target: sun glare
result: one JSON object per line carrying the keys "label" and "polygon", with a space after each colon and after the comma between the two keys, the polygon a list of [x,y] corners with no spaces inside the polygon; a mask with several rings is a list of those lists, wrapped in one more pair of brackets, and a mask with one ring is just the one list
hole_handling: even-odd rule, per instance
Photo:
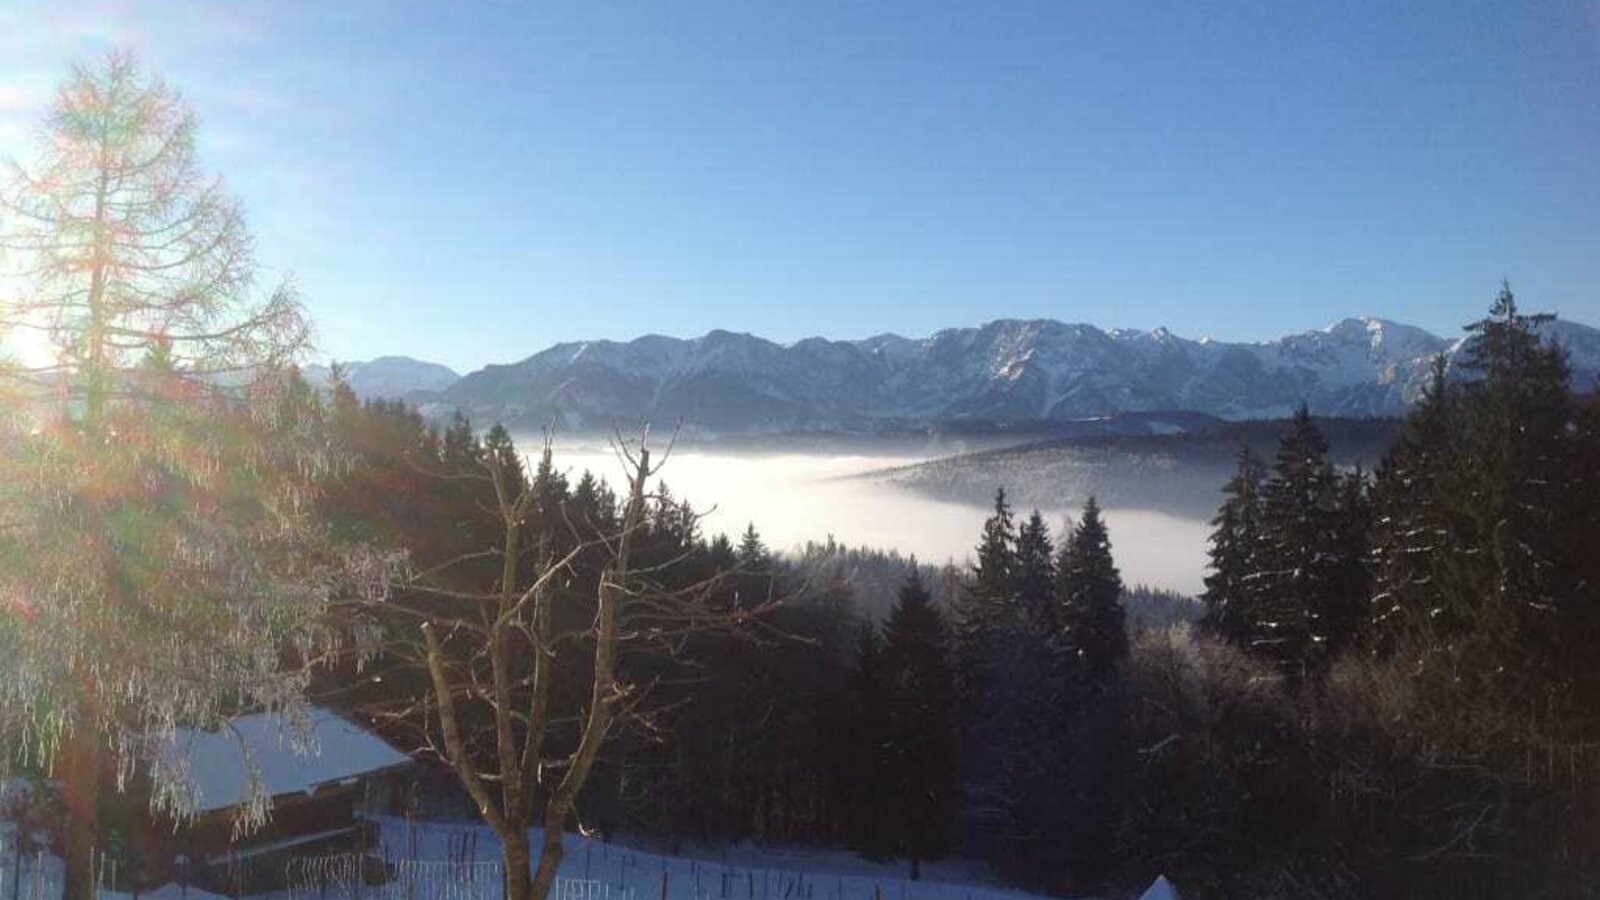
{"label": "sun glare", "polygon": [[0,354],[3,358],[28,367],[39,367],[48,365],[56,360],[56,351],[50,342],[46,332],[37,328],[17,326],[7,321],[17,307],[27,287],[23,279],[12,275],[0,274]]}

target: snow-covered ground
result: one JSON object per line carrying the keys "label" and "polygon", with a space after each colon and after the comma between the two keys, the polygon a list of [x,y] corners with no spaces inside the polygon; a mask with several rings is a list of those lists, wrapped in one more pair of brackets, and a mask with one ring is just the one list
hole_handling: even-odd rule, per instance
{"label": "snow-covered ground", "polygon": [[[983,865],[952,859],[923,865],[923,879],[910,881],[905,863],[877,863],[846,852],[737,846],[711,854],[670,855],[568,834],[564,840],[566,855],[551,900],[1035,900],[1038,896],[992,884]],[[492,832],[483,826],[380,818],[380,855],[391,865],[388,884],[355,886],[340,882],[338,860],[301,859],[290,880],[303,886],[296,890],[253,896],[261,900],[500,900],[499,846]],[[18,871],[11,825],[0,822],[0,897],[22,900],[56,900],[60,895],[61,861],[43,852],[24,860]],[[220,900],[219,896],[173,884],[139,894],[137,900]],[[1143,896],[1165,900],[1178,896],[1162,878]],[[136,900],[125,892],[103,890],[101,900]],[[313,886],[317,874],[333,874],[330,887]],[[530,831],[537,848],[540,830]]]}
{"label": "snow-covered ground", "polygon": [[[569,834],[565,838],[566,855],[559,876],[578,882],[598,882],[613,900],[1005,900],[1032,896],[988,883],[984,867],[970,862],[950,860],[924,864],[922,881],[909,881],[906,863],[877,863],[846,852],[766,848],[744,845],[701,856],[656,853]],[[433,861],[459,860],[463,844],[475,844],[474,860],[498,861],[499,847],[490,831],[478,826],[386,819],[381,821],[384,856],[391,859],[414,858]],[[536,828],[532,832],[536,847],[542,833]]]}

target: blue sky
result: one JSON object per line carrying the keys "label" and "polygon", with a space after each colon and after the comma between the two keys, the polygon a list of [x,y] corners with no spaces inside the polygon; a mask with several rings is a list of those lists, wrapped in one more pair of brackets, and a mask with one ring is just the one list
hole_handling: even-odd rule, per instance
{"label": "blue sky", "polygon": [[206,164],[222,172],[249,210],[264,265],[296,274],[326,355],[347,359],[401,352],[465,368],[520,358],[559,340],[741,329],[787,342],[811,334],[856,338],[888,330],[914,335],[1000,317],[1047,317],[1231,339],[1262,339],[1370,313],[1449,332],[1483,307],[1506,276],[1529,304],[1600,325],[1600,5],[1594,0],[1482,2],[910,2],[545,3],[528,0],[337,2],[0,0],[0,157],[26,154],[25,136],[67,65],[115,46],[133,47],[197,106]]}

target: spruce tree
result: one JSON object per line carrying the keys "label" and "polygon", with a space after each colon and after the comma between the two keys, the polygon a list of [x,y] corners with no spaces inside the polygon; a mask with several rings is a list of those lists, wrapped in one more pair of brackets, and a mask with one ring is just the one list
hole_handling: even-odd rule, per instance
{"label": "spruce tree", "polygon": [[1003,487],[996,490],[992,515],[985,521],[980,542],[977,548],[977,562],[974,572],[976,593],[991,607],[1004,607],[1013,599],[1017,552],[1017,536],[1010,505]]}
{"label": "spruce tree", "polygon": [[1518,707],[1565,705],[1573,680],[1583,677],[1589,651],[1576,637],[1585,633],[1594,601],[1593,587],[1578,582],[1577,541],[1589,512],[1577,505],[1592,474],[1581,469],[1575,435],[1576,415],[1563,351],[1542,341],[1538,330],[1554,317],[1522,314],[1508,285],[1503,285],[1487,317],[1471,325],[1463,367],[1471,378],[1461,386],[1462,453],[1459,462],[1468,489],[1452,542],[1458,551],[1447,556],[1442,573],[1451,584],[1466,586],[1445,602],[1452,627],[1472,636],[1446,648],[1447,669]]}
{"label": "spruce tree", "polygon": [[1523,315],[1508,285],[1504,285],[1486,318],[1468,327],[1471,336],[1464,368],[1482,377],[1467,385],[1468,470],[1480,479],[1487,548],[1499,569],[1494,584],[1505,599],[1532,608],[1554,603],[1561,573],[1558,520],[1567,500],[1572,463],[1569,430],[1575,419],[1564,355],[1559,348],[1543,344],[1537,329],[1554,318],[1548,314]]}
{"label": "spruce tree", "polygon": [[1054,599],[1055,568],[1054,549],[1048,527],[1037,508],[1017,532],[1013,579],[1019,618],[1023,627],[1045,634],[1055,635],[1059,628]]}
{"label": "spruce tree", "polygon": [[1092,495],[1086,503],[1081,517],[1068,538],[1067,566],[1058,574],[1063,616],[1063,641],[1076,661],[1078,670],[1093,684],[1107,679],[1129,652],[1122,603],[1123,584],[1112,556],[1109,535],[1096,500]]}
{"label": "spruce tree", "polygon": [[1350,600],[1340,593],[1347,585],[1343,560],[1340,481],[1329,460],[1327,440],[1311,418],[1308,408],[1302,403],[1280,441],[1272,476],[1263,489],[1262,522],[1265,538],[1259,570],[1260,591],[1251,601],[1252,646],[1275,663],[1288,676],[1297,679],[1329,663],[1331,648],[1346,641],[1356,622],[1345,614]]}
{"label": "spruce tree", "polygon": [[911,878],[920,878],[922,860],[940,858],[948,852],[956,805],[957,765],[954,713],[955,687],[949,657],[948,628],[913,562],[885,626],[884,666],[890,690],[889,715],[895,789],[893,803],[897,851],[911,860]]}
{"label": "spruce tree", "polygon": [[739,572],[734,581],[737,604],[748,606],[761,603],[771,598],[775,585],[773,558],[771,553],[757,531],[753,523],[749,523],[741,536],[736,553]]}
{"label": "spruce tree", "polygon": [[[522,459],[509,433],[498,421],[485,435],[482,444],[484,456],[501,469],[504,475],[506,488],[513,492],[520,492],[527,484],[527,473]],[[541,457],[541,469],[539,482],[543,485],[549,485],[552,479],[548,452]]]}
{"label": "spruce tree", "polygon": [[1458,445],[1460,435],[1459,405],[1447,379],[1447,360],[1441,355],[1433,361],[1430,381],[1379,468],[1372,493],[1373,517],[1372,554],[1374,589],[1371,611],[1370,644],[1381,650],[1392,650],[1399,641],[1429,640],[1434,629],[1448,626],[1446,597],[1449,588],[1440,566],[1453,553],[1454,515],[1464,488]]}
{"label": "spruce tree", "polygon": [[953,641],[956,655],[958,685],[965,703],[975,702],[982,691],[988,659],[1001,635],[1008,627],[1014,604],[1014,571],[1016,567],[1016,536],[1012,512],[1003,487],[996,492],[992,514],[985,521],[970,582],[960,596],[954,615]]}
{"label": "spruce tree", "polygon": [[1323,610],[1324,632],[1327,636],[1327,654],[1336,657],[1359,640],[1370,617],[1373,576],[1371,533],[1373,527],[1372,476],[1359,465],[1339,479],[1340,493],[1334,535],[1333,583],[1328,604]]}
{"label": "spruce tree", "polygon": [[742,533],[737,552],[741,566],[753,572],[764,572],[772,566],[771,553],[757,531],[753,523],[748,523],[746,530]]}
{"label": "spruce tree", "polygon": [[457,474],[473,471],[481,457],[482,447],[467,416],[459,409],[453,414],[451,422],[442,439],[443,454],[442,459],[450,473]]}
{"label": "spruce tree", "polygon": [[1222,489],[1226,499],[1211,523],[1214,529],[1210,539],[1209,555],[1211,572],[1204,579],[1205,589],[1201,597],[1207,608],[1202,625],[1227,640],[1245,647],[1250,643],[1253,614],[1250,606],[1262,557],[1264,538],[1261,528],[1261,466],[1245,443],[1237,454],[1237,471]]}
{"label": "spruce tree", "polygon": [[840,745],[844,750],[834,764],[834,777],[841,802],[844,838],[850,848],[872,859],[882,859],[897,851],[896,830],[900,826],[891,812],[896,799],[897,776],[891,731],[890,675],[887,669],[884,642],[877,627],[869,621],[861,623],[854,645],[854,661],[849,674],[849,706],[845,718],[849,738]]}

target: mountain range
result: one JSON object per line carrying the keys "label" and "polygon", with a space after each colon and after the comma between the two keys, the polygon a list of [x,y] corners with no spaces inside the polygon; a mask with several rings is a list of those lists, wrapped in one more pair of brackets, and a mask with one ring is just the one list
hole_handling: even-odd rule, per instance
{"label": "mountain range", "polygon": [[[442,366],[393,357],[350,366],[349,379],[359,394],[407,398],[429,415],[443,419],[460,409],[477,422],[501,421],[516,429],[555,423],[569,432],[601,431],[646,421],[683,424],[691,434],[707,436],[805,431],[887,432],[956,423],[1006,425],[1073,421],[1127,412],[1184,410],[1238,420],[1283,416],[1303,401],[1321,416],[1399,416],[1421,393],[1436,355],[1458,369],[1467,338],[1447,339],[1416,327],[1376,318],[1349,318],[1324,328],[1257,343],[1183,338],[1166,330],[1105,329],[1050,320],[998,320],[977,327],[942,330],[922,340],[887,334],[860,340],[810,338],[784,345],[746,334],[717,330],[692,340],[650,335],[626,342],[596,341],[560,343],[514,364],[490,365],[459,378]],[[1576,386],[1591,390],[1600,374],[1600,329],[1559,319],[1545,326],[1545,336],[1567,349]]]}
{"label": "mountain range", "polygon": [[[457,372],[441,364],[422,361],[402,356],[382,356],[369,361],[340,362],[345,380],[357,395],[370,399],[402,399],[425,400],[456,383],[461,377]],[[326,385],[332,374],[330,365],[308,365],[301,371],[307,381],[319,387]]]}

